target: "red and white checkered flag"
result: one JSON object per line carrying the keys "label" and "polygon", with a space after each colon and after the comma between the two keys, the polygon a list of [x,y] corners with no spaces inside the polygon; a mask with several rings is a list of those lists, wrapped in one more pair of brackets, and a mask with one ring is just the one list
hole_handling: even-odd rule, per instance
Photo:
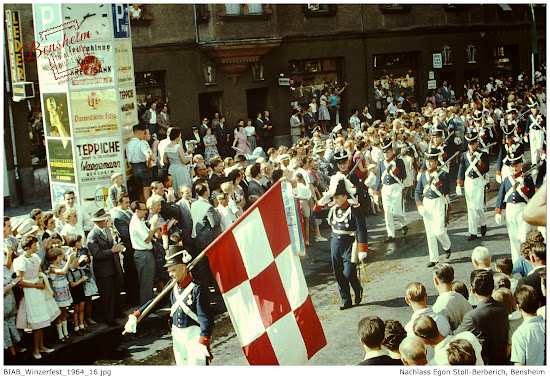
{"label": "red and white checkered flag", "polygon": [[297,251],[303,251],[303,235],[299,220],[297,202],[291,193],[291,184],[284,182],[277,182],[242,216],[207,248],[206,253],[209,259],[211,268],[217,281],[236,332],[245,355],[251,365],[304,365],[312,356],[326,345],[326,338],[310,297]]}

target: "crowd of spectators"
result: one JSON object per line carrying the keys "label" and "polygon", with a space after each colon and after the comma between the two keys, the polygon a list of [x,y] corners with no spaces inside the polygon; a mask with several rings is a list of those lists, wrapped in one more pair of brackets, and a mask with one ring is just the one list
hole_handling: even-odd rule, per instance
{"label": "crowd of spectators", "polygon": [[[280,178],[290,180],[301,205],[306,244],[327,242],[320,232],[321,220],[309,219],[312,206],[328,188],[331,176],[339,172],[348,172],[354,165],[359,203],[365,216],[381,213],[382,207],[373,191],[378,166],[384,158],[380,148],[381,139],[391,138],[395,152],[406,151],[407,189],[414,185],[434,128],[443,128],[452,151],[464,152],[464,131],[472,125],[487,130],[488,140],[500,141],[507,105],[513,103],[520,117],[530,98],[535,98],[545,115],[545,80],[530,85],[526,76],[521,80],[492,80],[484,87],[474,77],[464,86],[464,95],[459,97],[445,82],[418,112],[398,99],[390,101],[382,114],[371,114],[367,106],[353,109],[348,122],[328,128],[331,111],[322,107],[331,101],[321,98],[319,109],[313,101],[307,109],[294,109],[289,121],[294,143],[290,146],[273,146],[274,121],[267,110],[246,121],[242,118],[231,126],[222,113],[202,118],[189,135],[171,122],[167,99],[152,101],[142,113],[125,151],[132,168],[131,182],[124,182],[122,173],[114,173],[105,208],[90,214],[75,202],[75,193],[67,191],[62,202],[50,214],[36,208],[22,224],[11,224],[10,218],[4,217],[4,273],[5,303],[11,303],[11,312],[5,309],[4,346],[14,355],[19,349],[19,330],[30,329],[35,333],[33,355],[37,358],[51,350],[43,345],[42,330],[55,321],[60,342],[71,342],[67,322],[72,312],[75,334],[80,336],[96,324],[92,317],[92,296],[99,294],[100,300],[95,312],[111,327],[121,315],[123,292],[128,305],[143,304],[163,288],[169,279],[164,268],[166,244],[182,244],[194,258],[236,220]],[[359,322],[359,334],[366,353],[364,364],[502,364],[511,363],[535,365],[542,361],[540,340],[545,339],[540,307],[545,305],[545,243],[539,234],[526,241],[521,268],[515,271],[507,259],[495,261],[495,273],[490,266],[479,267],[473,252],[474,270],[470,278],[471,296],[462,292],[466,285],[454,280],[453,268],[446,264],[435,265],[433,283],[440,295],[432,308],[427,306],[426,288],[417,281],[406,286],[405,299],[414,312],[409,323],[404,326],[393,320],[382,321],[373,315]],[[194,278],[218,289],[205,257],[194,269]],[[336,164],[334,154],[348,152],[351,160],[344,164]],[[402,200],[411,199],[413,190],[407,190]],[[133,196],[128,184],[138,189]],[[523,276],[517,282],[514,274]]]}

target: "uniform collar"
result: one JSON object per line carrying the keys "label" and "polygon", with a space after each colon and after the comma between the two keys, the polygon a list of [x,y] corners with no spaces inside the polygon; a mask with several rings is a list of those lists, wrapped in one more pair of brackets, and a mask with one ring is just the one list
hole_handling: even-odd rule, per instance
{"label": "uniform collar", "polygon": [[184,280],[178,283],[178,287],[182,289],[188,286],[190,282],[191,282],[193,278],[189,272],[188,274]]}
{"label": "uniform collar", "polygon": [[521,177],[522,172],[521,171],[516,174],[512,176],[514,177],[512,178],[516,178],[515,179],[519,177],[520,175]]}
{"label": "uniform collar", "polygon": [[395,155],[394,153],[390,159],[386,159],[386,162],[390,163],[393,159],[394,161]]}
{"label": "uniform collar", "polygon": [[349,203],[347,199],[342,206],[339,208],[342,210],[344,210],[348,208],[350,204]]}

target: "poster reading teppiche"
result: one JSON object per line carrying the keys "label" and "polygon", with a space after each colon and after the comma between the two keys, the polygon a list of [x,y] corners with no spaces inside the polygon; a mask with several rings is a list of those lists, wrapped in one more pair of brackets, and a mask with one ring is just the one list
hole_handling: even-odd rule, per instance
{"label": "poster reading teppiche", "polygon": [[118,133],[118,118],[116,110],[117,106],[115,89],[102,89],[100,90],[80,91],[71,93],[72,116],[75,138],[103,135]]}
{"label": "poster reading teppiche", "polygon": [[125,167],[122,142],[112,137],[102,137],[100,138],[89,138],[85,140],[80,140],[75,143],[75,147],[77,170],[80,184],[96,182],[102,180],[109,181],[112,174],[117,172],[124,173]]}

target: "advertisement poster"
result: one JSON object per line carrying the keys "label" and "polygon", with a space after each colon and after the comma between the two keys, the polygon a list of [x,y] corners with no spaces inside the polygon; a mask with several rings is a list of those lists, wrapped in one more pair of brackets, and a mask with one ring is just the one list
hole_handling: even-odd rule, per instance
{"label": "advertisement poster", "polygon": [[71,135],[69,116],[69,111],[67,101],[67,95],[64,93],[44,93],[42,97],[43,103],[43,123],[45,126],[46,137],[70,137]]}
{"label": "advertisement poster", "polygon": [[108,195],[108,187],[112,184],[110,181],[106,182],[97,183],[94,185],[83,185],[79,186],[80,194],[80,204],[90,213],[91,213],[101,208],[105,208]]}
{"label": "advertisement poster", "polygon": [[128,4],[112,4],[113,23],[113,27],[114,33],[115,38],[130,38],[130,26],[129,17]]}
{"label": "advertisement poster", "polygon": [[124,88],[120,88],[119,93],[120,98],[121,120],[122,132],[124,138],[127,133],[133,134],[132,129],[134,125],[138,124],[138,117],[136,97],[136,91],[134,86]]}
{"label": "advertisement poster", "polygon": [[72,118],[71,120],[73,124],[75,138],[113,134],[118,132],[118,118],[116,110],[117,103],[116,98],[116,89],[101,89],[99,90],[71,92]]}
{"label": "advertisement poster", "polygon": [[79,57],[75,59],[79,67],[81,76],[70,80],[69,85],[71,90],[87,89],[90,87],[112,87],[114,83],[114,76],[115,72],[113,48],[112,42],[95,42],[97,43],[81,42],[78,47],[72,46],[67,47],[66,51],[71,54],[76,54],[77,51],[84,51],[84,58]]}
{"label": "advertisement poster", "polygon": [[64,202],[64,195],[65,191],[69,190],[69,189],[74,191],[75,193],[75,203],[78,203],[79,198],[76,187],[75,185],[71,185],[58,183],[51,183],[51,195],[53,208],[56,205]]}
{"label": "advertisement poster", "polygon": [[132,53],[132,45],[131,40],[127,40],[119,41],[115,41],[115,51],[117,66],[117,79],[119,84],[129,84],[134,82],[134,73]]}
{"label": "advertisement poster", "polygon": [[72,142],[69,140],[47,139],[48,153],[48,161],[50,169],[52,182],[75,183],[74,164],[72,150]]}
{"label": "advertisement poster", "polygon": [[102,137],[98,138],[89,138],[85,140],[75,141],[75,150],[76,156],[77,174],[80,184],[88,184],[99,180],[110,181],[110,176],[116,172],[125,172],[125,167],[123,146],[121,139],[110,137]]}

